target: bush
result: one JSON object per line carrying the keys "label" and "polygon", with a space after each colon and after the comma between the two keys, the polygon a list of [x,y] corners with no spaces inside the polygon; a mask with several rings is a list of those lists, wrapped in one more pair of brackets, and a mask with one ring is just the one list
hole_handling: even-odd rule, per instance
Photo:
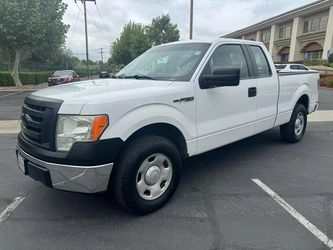
{"label": "bush", "polygon": [[327,64],[327,60],[319,59],[307,59],[303,61],[304,65],[311,66],[319,65],[323,65],[326,66]]}
{"label": "bush", "polygon": [[329,87],[333,87],[333,77],[325,77],[327,78],[322,78],[320,81],[320,85],[323,86]]}
{"label": "bush", "polygon": [[[42,83],[47,82],[49,76],[50,74],[51,76],[52,72],[21,72],[23,73],[19,73],[20,79],[23,85],[39,84]],[[4,72],[0,72],[0,86],[15,86],[14,82],[11,75],[11,72],[7,71],[2,71]]]}

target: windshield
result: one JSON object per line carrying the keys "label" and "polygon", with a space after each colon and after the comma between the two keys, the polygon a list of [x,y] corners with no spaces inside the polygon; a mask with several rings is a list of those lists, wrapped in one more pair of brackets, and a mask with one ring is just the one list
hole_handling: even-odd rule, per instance
{"label": "windshield", "polygon": [[133,77],[137,79],[149,79],[162,80],[185,81],[189,81],[200,61],[211,44],[209,43],[186,43],[184,44],[172,44],[156,47],[149,50],[137,58],[120,71],[116,76],[120,78]]}
{"label": "windshield", "polygon": [[286,68],[286,65],[281,64],[279,65],[275,65],[276,69],[282,69]]}
{"label": "windshield", "polygon": [[53,76],[57,77],[67,75],[72,75],[73,73],[73,71],[67,70],[63,70],[61,71],[56,71]]}

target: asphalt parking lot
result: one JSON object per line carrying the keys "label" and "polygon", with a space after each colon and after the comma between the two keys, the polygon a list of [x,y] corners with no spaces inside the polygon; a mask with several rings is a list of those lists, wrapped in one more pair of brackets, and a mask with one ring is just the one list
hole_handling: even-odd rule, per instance
{"label": "asphalt parking lot", "polygon": [[[0,215],[19,196],[20,203],[0,224],[0,249],[201,249],[330,249],[322,242],[252,180],[258,179],[276,193],[331,240],[333,235],[333,121],[310,122],[304,139],[298,144],[286,144],[280,140],[278,129],[274,129],[227,146],[186,160],[184,164],[182,180],[174,197],[165,207],[152,214],[140,217],[128,214],[120,208],[105,194],[87,195],[57,191],[48,188],[23,175],[17,167],[15,152],[17,133],[5,134],[0,132]],[[20,106],[28,92],[0,92],[0,120],[17,120],[20,115]],[[325,111],[333,110],[333,90],[320,90],[320,110]]]}

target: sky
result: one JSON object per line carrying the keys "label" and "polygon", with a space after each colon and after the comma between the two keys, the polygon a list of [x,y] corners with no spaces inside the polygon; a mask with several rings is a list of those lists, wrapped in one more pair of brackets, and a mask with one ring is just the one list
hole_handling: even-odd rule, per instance
{"label": "sky", "polygon": [[[124,25],[131,21],[148,25],[154,17],[164,14],[169,14],[173,23],[177,24],[180,31],[180,40],[188,40],[189,20],[189,8],[190,0],[96,0],[96,4],[93,2],[87,2],[87,10],[90,60],[101,60],[100,48],[103,48],[103,58],[105,62],[110,56],[110,44],[118,38]],[[194,13],[193,38],[201,40],[210,40],[251,25],[274,16],[309,3],[315,0],[206,0],[194,0]],[[67,34],[66,45],[73,53],[73,55],[82,59],[85,58],[85,36],[84,27],[83,4],[78,0],[76,4],[74,0],[64,0],[68,7],[64,17],[64,23],[69,24],[70,28]]]}

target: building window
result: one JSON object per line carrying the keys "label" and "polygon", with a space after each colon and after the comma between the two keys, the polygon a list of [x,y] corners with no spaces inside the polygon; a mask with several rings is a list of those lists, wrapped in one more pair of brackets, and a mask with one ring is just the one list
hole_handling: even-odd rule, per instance
{"label": "building window", "polygon": [[317,59],[321,59],[323,54],[323,48],[319,43],[313,42],[312,42],[303,47],[304,48],[300,51],[304,52],[304,59],[306,60]]}
{"label": "building window", "polygon": [[282,56],[281,57],[281,62],[288,62],[289,60],[290,47],[286,46],[287,47],[284,47],[281,49],[280,50],[278,53],[278,55]]}
{"label": "building window", "polygon": [[287,54],[282,54],[281,57],[281,62],[289,62],[289,53]]}
{"label": "building window", "polygon": [[281,26],[279,29],[279,38],[287,38],[291,37],[291,25],[284,25],[286,26]]}
{"label": "building window", "polygon": [[304,33],[317,31],[321,30],[325,30],[327,26],[328,18],[328,16],[321,16],[323,17],[318,17],[310,19],[311,20],[306,20],[304,23]]}
{"label": "building window", "polygon": [[320,18],[320,27],[319,25],[320,30],[326,29],[328,21],[328,16],[324,16]]}
{"label": "building window", "polygon": [[316,51],[304,52],[304,59],[306,60],[317,59],[321,59],[322,57],[323,52],[322,50],[320,51]]}
{"label": "building window", "polygon": [[270,41],[270,37],[271,33],[270,35],[270,30],[266,30],[268,31],[263,31],[261,34],[261,42],[266,43]]}

